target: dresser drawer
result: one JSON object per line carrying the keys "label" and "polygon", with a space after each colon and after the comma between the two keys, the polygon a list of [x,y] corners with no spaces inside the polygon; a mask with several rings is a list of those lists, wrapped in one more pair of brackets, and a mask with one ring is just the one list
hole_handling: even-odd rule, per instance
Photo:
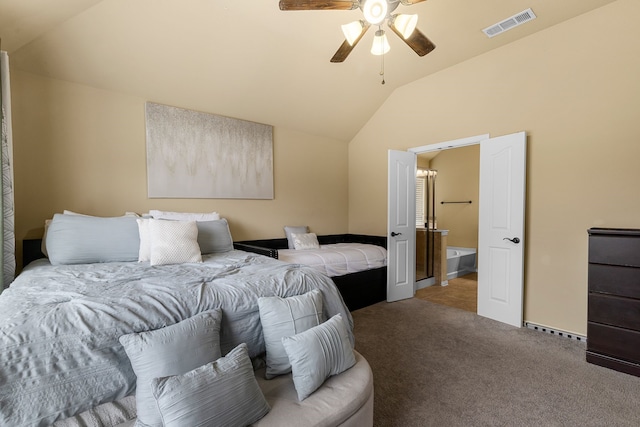
{"label": "dresser drawer", "polygon": [[640,268],[597,264],[589,264],[588,269],[588,287],[590,292],[598,292],[640,299]]}
{"label": "dresser drawer", "polygon": [[617,265],[640,267],[640,238],[637,236],[615,235],[608,235],[590,234],[589,241],[589,262],[593,263]]}
{"label": "dresser drawer", "polygon": [[640,332],[590,322],[588,322],[587,331],[588,336],[587,343],[587,350],[593,352],[633,362],[640,362]]}
{"label": "dresser drawer", "polygon": [[600,294],[589,293],[588,298],[588,317],[589,321],[599,323],[640,331],[640,300]]}

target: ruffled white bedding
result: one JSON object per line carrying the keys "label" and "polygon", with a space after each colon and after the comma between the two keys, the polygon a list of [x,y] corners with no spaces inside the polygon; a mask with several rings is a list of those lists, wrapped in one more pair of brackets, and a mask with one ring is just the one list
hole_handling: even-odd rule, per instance
{"label": "ruffled white bedding", "polygon": [[380,246],[370,244],[352,243],[340,243],[334,244],[321,245],[319,249],[307,249],[303,250],[285,249],[278,250],[278,259],[287,263],[307,265],[331,277],[383,267],[387,265],[387,253],[386,249]]}

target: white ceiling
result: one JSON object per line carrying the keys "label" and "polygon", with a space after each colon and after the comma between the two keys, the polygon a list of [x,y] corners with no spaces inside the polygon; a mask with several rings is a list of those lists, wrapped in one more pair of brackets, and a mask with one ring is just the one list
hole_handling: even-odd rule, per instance
{"label": "white ceiling", "polygon": [[[381,58],[369,54],[374,31],[370,30],[343,64],[328,62],[344,39],[339,25],[361,18],[361,11],[280,11],[276,0],[0,0],[0,32],[2,50],[9,51],[12,65],[20,70],[116,92],[133,95],[152,101],[279,126],[349,142],[395,88],[616,0],[430,0],[410,6],[398,6],[397,13],[418,13],[418,27],[437,47],[433,52],[421,58],[389,31],[390,51],[384,58],[386,84],[382,86],[380,74]],[[489,40],[481,30],[530,7],[538,18]]]}

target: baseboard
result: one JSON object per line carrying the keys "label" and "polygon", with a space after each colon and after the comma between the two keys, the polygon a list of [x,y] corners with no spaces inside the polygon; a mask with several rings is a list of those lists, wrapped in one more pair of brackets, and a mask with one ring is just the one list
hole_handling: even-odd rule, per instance
{"label": "baseboard", "polygon": [[417,281],[416,282],[416,290],[424,288],[431,286],[435,284],[435,280],[434,276],[429,278],[424,279]]}
{"label": "baseboard", "polygon": [[581,342],[587,342],[587,337],[557,329],[539,325],[525,321],[525,325],[527,328],[555,335],[560,337],[572,339]]}

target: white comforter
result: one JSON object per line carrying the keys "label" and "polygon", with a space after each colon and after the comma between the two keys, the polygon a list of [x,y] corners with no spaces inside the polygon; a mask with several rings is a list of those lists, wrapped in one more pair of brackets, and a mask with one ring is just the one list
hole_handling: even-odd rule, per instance
{"label": "white comforter", "polygon": [[387,266],[387,254],[386,249],[380,246],[370,244],[352,243],[339,243],[335,244],[321,245],[319,249],[314,249],[298,250],[290,249],[278,250],[278,259],[290,263],[307,265],[331,277]]}

